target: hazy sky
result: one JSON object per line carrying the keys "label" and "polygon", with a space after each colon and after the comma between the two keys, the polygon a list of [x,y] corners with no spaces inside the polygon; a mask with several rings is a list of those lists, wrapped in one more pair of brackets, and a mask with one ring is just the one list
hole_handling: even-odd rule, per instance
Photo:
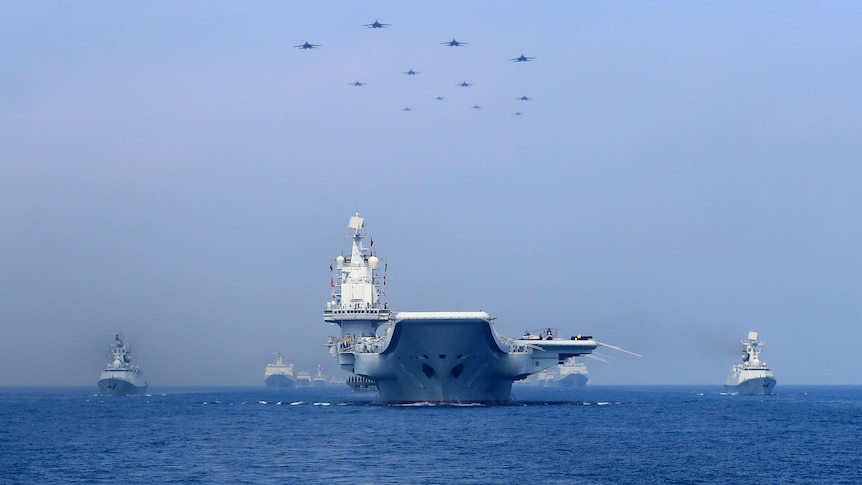
{"label": "hazy sky", "polygon": [[[636,351],[642,358],[606,351],[612,362],[586,361],[594,381],[610,384],[722,384],[748,330],[757,329],[767,344],[763,353],[781,384],[861,384],[859,343],[862,339],[862,32],[862,2],[754,2],[295,2],[23,2],[0,2],[0,385],[93,385],[106,361],[106,341],[123,332],[151,385],[262,385],[264,367],[278,349],[300,369],[344,376],[321,344],[339,329],[322,323],[322,307],[329,297],[329,263],[349,247],[347,219],[359,209],[387,267],[388,301],[397,310],[488,311],[504,336],[549,325]],[[361,27],[377,19],[393,25],[385,30]],[[439,44],[454,38],[470,44],[457,49]],[[323,45],[311,51],[291,47],[306,41]],[[520,54],[537,57],[530,63],[507,62]]]}

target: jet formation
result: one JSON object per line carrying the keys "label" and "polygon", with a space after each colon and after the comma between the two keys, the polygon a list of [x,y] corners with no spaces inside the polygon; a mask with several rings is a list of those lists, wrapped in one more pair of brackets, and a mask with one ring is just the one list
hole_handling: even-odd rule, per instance
{"label": "jet formation", "polygon": [[[361,25],[370,29],[384,29],[389,27],[393,24],[382,23],[376,19],[371,23]],[[439,44],[449,47],[461,47],[469,45],[467,42],[462,42],[453,37],[451,41],[441,42]],[[293,47],[304,50],[316,49],[323,46],[320,44],[313,44],[307,41],[301,44],[295,45]],[[536,57],[522,55],[507,60],[512,62],[523,63],[536,59]],[[402,74],[410,76],[417,75],[421,71],[414,71],[412,68],[407,71],[403,71]],[[466,81],[461,82],[454,85],[460,87],[469,87],[474,85]],[[356,87],[360,87],[367,84],[358,80],[349,84]],[[527,101],[533,99],[525,95],[514,98],[523,101]],[[401,109],[404,111],[411,111],[410,107],[405,106]],[[439,101],[446,99],[438,95],[435,99]],[[481,109],[480,105],[473,105],[472,109]],[[522,116],[521,111],[515,113],[515,116]]]}

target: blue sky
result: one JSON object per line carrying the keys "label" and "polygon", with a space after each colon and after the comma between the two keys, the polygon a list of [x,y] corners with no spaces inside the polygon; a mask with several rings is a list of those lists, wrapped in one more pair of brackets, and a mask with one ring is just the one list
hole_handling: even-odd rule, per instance
{"label": "blue sky", "polygon": [[[347,249],[347,218],[359,209],[388,268],[388,302],[398,310],[483,310],[495,315],[498,332],[510,336],[548,325],[643,353],[642,359],[612,352],[610,363],[587,360],[594,381],[610,384],[720,384],[738,356],[738,341],[755,328],[768,343],[763,353],[781,383],[862,384],[857,370],[862,306],[860,115],[862,111],[862,6],[854,2],[541,2],[436,2],[427,5],[399,2],[207,2],[5,2],[0,10],[0,385],[93,385],[105,360],[105,343],[119,331],[131,342],[151,385],[262,384],[263,367],[277,349],[300,368],[339,372],[321,343],[337,330],[322,323],[330,260]],[[377,19],[393,26],[378,30],[361,27]],[[454,38],[470,44],[456,49],[439,44]],[[526,64],[506,61],[523,54],[537,58]],[[322,45],[310,51],[291,47],[306,41]]]}

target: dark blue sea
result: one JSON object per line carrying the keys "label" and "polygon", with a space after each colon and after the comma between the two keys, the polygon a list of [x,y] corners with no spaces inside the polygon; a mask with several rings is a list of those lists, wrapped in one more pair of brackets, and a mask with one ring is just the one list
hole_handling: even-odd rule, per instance
{"label": "dark blue sea", "polygon": [[152,395],[108,398],[96,395],[96,389],[0,389],[0,480],[4,483],[159,483],[172,482],[312,484],[318,483],[391,484],[756,483],[862,483],[862,387],[779,386],[775,396],[726,396],[718,386],[642,387],[589,386],[573,390],[515,385],[516,404],[501,406],[395,406],[375,404],[373,393],[357,393],[344,386],[275,391],[264,388],[185,389],[153,389]]}

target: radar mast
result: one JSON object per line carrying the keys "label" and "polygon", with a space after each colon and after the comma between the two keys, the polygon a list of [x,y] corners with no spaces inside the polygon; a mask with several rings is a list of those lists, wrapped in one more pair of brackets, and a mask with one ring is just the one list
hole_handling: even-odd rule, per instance
{"label": "radar mast", "polygon": [[[324,322],[341,327],[341,336],[338,343],[351,345],[361,338],[376,338],[377,327],[389,321],[391,313],[388,304],[382,302],[383,290],[380,284],[379,259],[371,253],[372,238],[362,232],[364,221],[357,211],[350,219],[348,227],[354,231],[347,236],[352,239],[351,256],[340,255],[335,259],[331,281],[332,292],[331,299],[324,307]],[[363,247],[363,241],[366,237],[370,239],[369,247]]]}

